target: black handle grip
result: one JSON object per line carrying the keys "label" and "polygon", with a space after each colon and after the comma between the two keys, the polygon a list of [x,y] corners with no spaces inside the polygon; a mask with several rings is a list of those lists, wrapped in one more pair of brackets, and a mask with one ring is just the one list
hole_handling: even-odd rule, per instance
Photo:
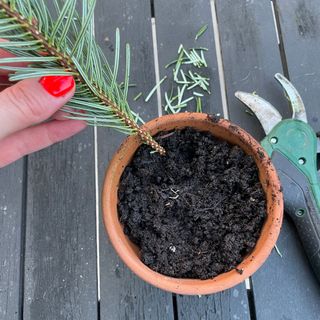
{"label": "black handle grip", "polygon": [[282,184],[284,197],[285,211],[293,220],[311,265],[319,281],[320,281],[320,213],[318,209],[309,184],[307,178],[286,158],[282,154],[275,151],[272,155],[272,161],[276,168]]}

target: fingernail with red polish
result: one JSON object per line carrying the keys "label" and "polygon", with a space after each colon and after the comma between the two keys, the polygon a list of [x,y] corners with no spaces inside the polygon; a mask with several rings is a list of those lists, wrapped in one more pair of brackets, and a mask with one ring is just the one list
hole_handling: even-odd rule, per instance
{"label": "fingernail with red polish", "polygon": [[72,76],[45,76],[40,79],[40,83],[49,94],[56,97],[60,97],[71,91],[74,87],[75,86],[75,82]]}

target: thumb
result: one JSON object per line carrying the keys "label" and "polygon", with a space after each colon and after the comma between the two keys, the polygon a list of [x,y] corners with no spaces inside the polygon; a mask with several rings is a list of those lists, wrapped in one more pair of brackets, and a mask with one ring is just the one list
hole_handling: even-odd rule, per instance
{"label": "thumb", "polygon": [[75,85],[74,79],[70,76],[47,76],[40,79],[29,79],[23,80],[12,86],[6,89],[0,93],[0,118],[1,122],[0,131],[0,139],[15,132],[46,120],[51,116],[59,109],[74,95]]}

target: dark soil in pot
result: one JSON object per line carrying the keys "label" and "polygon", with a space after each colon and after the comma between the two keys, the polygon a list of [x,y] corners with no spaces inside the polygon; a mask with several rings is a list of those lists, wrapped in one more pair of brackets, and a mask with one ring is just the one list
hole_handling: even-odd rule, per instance
{"label": "dark soil in pot", "polygon": [[124,231],[141,250],[141,260],[152,269],[162,274],[179,278],[207,279],[235,268],[254,247],[258,238],[266,216],[266,203],[265,196],[258,177],[258,170],[252,157],[247,155],[238,147],[216,138],[209,134],[188,128],[180,131],[166,132],[158,134],[157,139],[167,151],[167,156],[150,153],[150,148],[144,145],[139,148],[130,164],[123,173],[118,192],[119,200],[118,209],[120,220],[124,227]]}

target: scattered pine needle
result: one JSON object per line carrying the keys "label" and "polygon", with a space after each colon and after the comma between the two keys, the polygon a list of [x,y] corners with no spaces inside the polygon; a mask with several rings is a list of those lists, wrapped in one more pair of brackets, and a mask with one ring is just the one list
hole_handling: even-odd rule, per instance
{"label": "scattered pine needle", "polygon": [[195,37],[195,40],[198,40],[206,31],[208,27],[208,24],[207,24],[203,26],[202,26],[197,33]]}
{"label": "scattered pine needle", "polygon": [[283,258],[283,256],[278,247],[277,246],[276,244],[274,247],[274,248],[279,256],[282,258]]}
{"label": "scattered pine needle", "polygon": [[[176,113],[181,112],[182,109],[188,107],[188,102],[195,100],[196,112],[202,113],[202,98],[205,94],[209,94],[211,93],[209,89],[210,85],[209,83],[210,79],[202,74],[192,71],[194,66],[199,69],[204,69],[208,67],[205,57],[205,52],[209,50],[204,47],[198,47],[186,49],[182,44],[180,44],[177,51],[177,58],[168,63],[165,67],[167,69],[171,67],[173,77],[172,81],[176,85],[172,86],[171,92],[164,92],[164,98],[165,102],[164,109],[167,113]],[[156,84],[145,99],[147,103],[149,100],[162,83],[167,77],[167,75]],[[204,34],[208,27],[208,23],[200,28],[195,37],[195,41]],[[138,94],[134,99],[135,101],[142,95]],[[192,91],[192,94],[186,92],[192,89],[197,89]]]}
{"label": "scattered pine needle", "polygon": [[200,97],[197,97],[196,100],[196,112],[202,113],[202,102]]}
{"label": "scattered pine needle", "polygon": [[142,96],[142,92],[138,93],[133,99],[135,101],[136,101]]}
{"label": "scattered pine needle", "polygon": [[167,77],[168,76],[164,76],[153,88],[148,95],[145,100],[145,102],[148,102],[154,93]]}

